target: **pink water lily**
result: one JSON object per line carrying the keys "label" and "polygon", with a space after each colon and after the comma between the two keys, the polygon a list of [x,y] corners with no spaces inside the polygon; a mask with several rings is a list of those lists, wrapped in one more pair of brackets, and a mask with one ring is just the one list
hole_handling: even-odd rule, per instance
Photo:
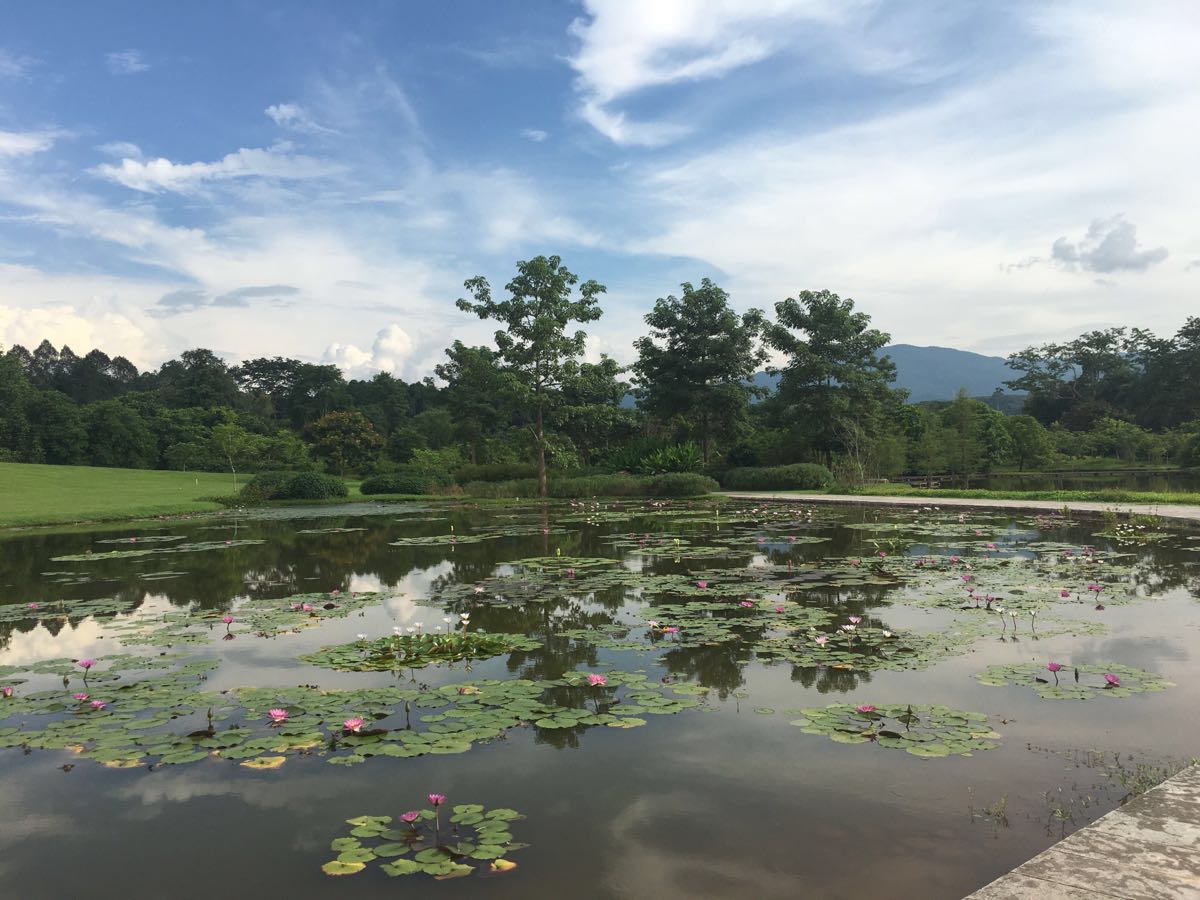
{"label": "pink water lily", "polygon": [[301,606],[302,611],[306,612],[310,612],[314,611],[314,605],[306,603]]}
{"label": "pink water lily", "polygon": [[81,667],[87,670],[94,666],[96,664],[96,660],[92,659],[80,659],[77,664]]}
{"label": "pink water lily", "polygon": [[782,606],[777,606],[773,609],[776,611],[774,612],[781,613],[785,612],[785,606],[780,605]]}
{"label": "pink water lily", "polygon": [[1050,662],[1047,666],[1048,670],[1056,673],[1062,669],[1062,664],[1055,662]]}
{"label": "pink water lily", "polygon": [[1106,673],[1104,677],[1108,687],[1116,687],[1120,686],[1120,678],[1116,675],[1112,673]]}
{"label": "pink water lily", "polygon": [[343,724],[345,730],[352,733],[356,733],[360,732],[365,723],[363,719],[359,717],[354,717],[345,721]]}
{"label": "pink water lily", "polygon": [[871,713],[875,712],[876,708],[874,705],[868,704],[864,704],[856,707],[856,711],[860,713]]}
{"label": "pink water lily", "polygon": [[986,547],[990,550],[996,550],[998,546],[994,543],[989,542]]}
{"label": "pink water lily", "polygon": [[279,725],[284,723],[289,719],[289,714],[286,709],[278,708],[274,708],[269,710],[268,714],[270,717],[273,725]]}
{"label": "pink water lily", "polygon": [[90,694],[83,692],[79,693],[75,693],[71,696],[77,701],[82,702],[87,700],[90,698]]}
{"label": "pink water lily", "polygon": [[676,634],[680,632],[680,628],[677,626],[669,626],[662,628],[662,632],[669,634]]}
{"label": "pink water lily", "polygon": [[93,700],[90,705],[92,709],[97,711],[105,709],[107,705],[105,701],[101,700]]}
{"label": "pink water lily", "polygon": [[1092,591],[1097,593],[1097,594],[1103,590],[1103,586],[1095,583],[1087,584],[1087,590]]}
{"label": "pink water lily", "polygon": [[855,625],[861,623],[862,617],[854,615],[849,616],[849,622]]}
{"label": "pink water lily", "polygon": [[11,687],[3,687],[0,691],[6,699],[8,698],[12,698],[14,694],[14,689]]}
{"label": "pink water lily", "polygon": [[590,686],[605,686],[607,683],[607,677],[603,675],[593,673],[587,674],[587,681]]}
{"label": "pink water lily", "polygon": [[1070,591],[1066,589],[1062,589],[1060,592],[1060,598],[1066,598],[1070,597]]}
{"label": "pink water lily", "polygon": [[235,621],[233,616],[229,615],[222,616],[222,622],[228,626],[232,624]]}
{"label": "pink water lily", "polygon": [[861,566],[861,560],[859,559],[855,559],[851,561],[852,566],[857,567]]}
{"label": "pink water lily", "polygon": [[822,646],[828,642],[828,637],[824,635],[820,635],[814,639],[815,643]]}
{"label": "pink water lily", "polygon": [[964,574],[960,576],[964,582],[968,582],[972,580],[974,576],[971,574]]}
{"label": "pink water lily", "polygon": [[411,825],[419,819],[422,814],[418,811],[408,811],[400,815],[401,821]]}
{"label": "pink water lily", "polygon": [[430,793],[428,796],[429,803],[434,807],[438,807],[444,804],[446,800],[446,796],[444,794],[434,793]]}
{"label": "pink water lily", "polygon": [[751,608],[755,605],[752,601],[744,600],[739,603],[740,606],[744,608]]}
{"label": "pink water lily", "polygon": [[708,586],[708,582],[705,580],[700,580],[696,582],[698,588],[702,589],[706,589]]}
{"label": "pink water lily", "polygon": [[35,602],[31,602],[26,605],[28,609],[35,610],[39,608],[39,604]]}

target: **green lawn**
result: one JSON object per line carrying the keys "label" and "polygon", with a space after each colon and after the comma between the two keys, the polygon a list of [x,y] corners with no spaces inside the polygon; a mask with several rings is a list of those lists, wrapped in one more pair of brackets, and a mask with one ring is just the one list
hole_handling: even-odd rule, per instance
{"label": "green lawn", "polygon": [[219,504],[198,498],[232,494],[232,478],[228,474],[0,463],[0,526],[68,523],[200,512],[221,509]]}

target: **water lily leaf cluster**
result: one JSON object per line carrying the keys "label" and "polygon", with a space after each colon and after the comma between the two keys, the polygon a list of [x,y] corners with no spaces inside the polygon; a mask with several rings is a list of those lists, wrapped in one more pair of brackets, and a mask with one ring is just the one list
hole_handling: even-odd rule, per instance
{"label": "water lily leaf cluster", "polygon": [[361,639],[350,643],[327,647],[300,657],[300,661],[341,671],[396,671],[403,668],[420,668],[431,664],[469,659],[483,659],[518,650],[534,650],[544,645],[540,639],[514,634],[452,631],[448,633],[431,633],[396,635],[373,640]]}
{"label": "water lily leaf cluster", "polygon": [[1090,700],[1098,697],[1121,698],[1141,693],[1162,691],[1175,685],[1158,675],[1135,667],[1114,663],[1084,664],[1054,663],[1061,667],[1057,672],[1050,671],[1047,664],[1026,663],[1007,665],[993,665],[975,676],[980,683],[995,686],[1023,686],[1031,688],[1040,696],[1047,699]]}
{"label": "water lily leaf cluster", "polygon": [[959,710],[941,705],[869,705],[835,704],[820,708],[807,708],[800,711],[803,717],[791,722],[806,733],[824,735],[840,743],[856,744],[869,742],[888,749],[900,749],[920,758],[941,758],[954,755],[971,756],[976,751],[997,748],[1000,735],[993,731],[985,714]]}
{"label": "water lily leaf cluster", "polygon": [[513,840],[512,824],[525,818],[517,811],[505,808],[488,809],[480,804],[459,804],[447,810],[429,808],[408,812],[397,817],[364,815],[345,820],[352,827],[347,836],[334,839],[329,848],[338,855],[320,868],[329,876],[357,875],[374,862],[387,876],[427,875],[441,880],[469,875],[479,872],[504,873],[517,867],[505,857],[529,845]]}

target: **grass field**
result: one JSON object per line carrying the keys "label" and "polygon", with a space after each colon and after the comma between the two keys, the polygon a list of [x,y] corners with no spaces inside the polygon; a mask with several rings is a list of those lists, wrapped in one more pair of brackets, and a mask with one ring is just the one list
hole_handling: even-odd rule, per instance
{"label": "grass field", "polygon": [[0,526],[70,523],[200,512],[221,509],[220,504],[199,498],[233,493],[229,474],[0,463]]}

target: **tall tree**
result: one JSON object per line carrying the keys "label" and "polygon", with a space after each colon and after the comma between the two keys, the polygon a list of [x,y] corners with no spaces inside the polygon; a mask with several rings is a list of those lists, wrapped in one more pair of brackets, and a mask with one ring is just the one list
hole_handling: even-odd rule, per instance
{"label": "tall tree", "polygon": [[504,287],[510,297],[498,301],[494,299],[488,281],[479,275],[463,283],[474,299],[460,298],[456,303],[460,309],[500,323],[503,327],[495,332],[495,339],[503,367],[514,376],[532,413],[533,423],[531,427],[538,471],[539,495],[547,495],[545,423],[547,412],[560,398],[565,365],[583,354],[586,334],[581,329],[568,334],[569,323],[594,321],[602,315],[597,299],[607,288],[593,279],[580,284],[578,300],[572,296],[579,277],[563,266],[558,256],[538,256],[531,260],[517,262],[517,275]]}
{"label": "tall tree", "polygon": [[869,315],[854,311],[854,301],[824,290],[816,292],[804,291],[775,305],[777,321],[767,329],[767,343],[787,357],[780,374],[777,401],[785,420],[792,424],[828,464],[834,452],[844,448],[840,436],[852,425],[869,432],[887,406],[899,403],[907,394],[890,388],[896,372],[894,363],[880,352],[891,336],[871,327]]}
{"label": "tall tree", "polygon": [[445,396],[447,407],[453,418],[458,440],[467,446],[469,461],[477,464],[483,443],[509,426],[512,416],[513,399],[520,392],[510,373],[502,370],[498,353],[487,347],[470,347],[457,340],[446,351],[447,361],[434,367],[438,377],[446,382]]}
{"label": "tall tree", "polygon": [[762,312],[753,309],[740,316],[730,308],[728,294],[706,277],[697,288],[686,282],[681,285],[681,295],[657,299],[653,311],[644,317],[652,332],[634,342],[640,357],[632,366],[639,383],[636,392],[641,408],[663,421],[678,417],[691,436],[699,438],[706,464],[709,459],[711,437],[727,437],[744,419],[751,397],[766,392],[747,383],[758,367],[767,359],[759,339],[765,323]]}
{"label": "tall tree", "polygon": [[369,419],[358,411],[333,411],[308,425],[305,432],[313,444],[313,450],[344,476],[348,468],[362,468],[374,461],[384,442]]}

